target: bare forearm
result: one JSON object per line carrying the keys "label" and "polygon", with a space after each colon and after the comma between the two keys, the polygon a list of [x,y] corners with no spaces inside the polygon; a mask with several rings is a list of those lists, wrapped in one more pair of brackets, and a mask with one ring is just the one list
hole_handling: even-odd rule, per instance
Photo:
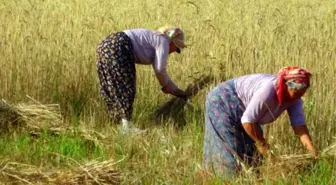
{"label": "bare forearm", "polygon": [[256,123],[244,123],[242,124],[244,129],[248,136],[250,136],[250,138],[256,142],[260,142],[262,143],[266,142],[265,138],[262,135]]}
{"label": "bare forearm", "polygon": [[243,123],[243,127],[248,136],[255,142],[255,146],[256,146],[259,153],[264,156],[267,156],[269,148],[269,146],[267,142],[263,136],[260,130],[259,129],[258,125],[255,123]]}
{"label": "bare forearm", "polygon": [[317,155],[317,152],[315,146],[314,146],[312,141],[310,135],[309,131],[306,125],[301,125],[303,126],[299,126],[293,127],[294,131],[299,137],[301,142],[307,149],[308,150],[312,152],[316,155]]}
{"label": "bare forearm", "polygon": [[185,96],[185,92],[180,89],[176,88],[178,89],[176,89],[170,93],[173,95],[179,97],[184,97]]}

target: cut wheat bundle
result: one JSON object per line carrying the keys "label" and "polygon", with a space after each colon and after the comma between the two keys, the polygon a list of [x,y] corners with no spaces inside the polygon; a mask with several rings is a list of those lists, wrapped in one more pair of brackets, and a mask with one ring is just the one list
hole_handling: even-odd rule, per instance
{"label": "cut wheat bundle", "polygon": [[[153,120],[160,121],[166,121],[170,118],[173,121],[177,121],[177,122],[181,121],[185,121],[184,118],[184,106],[189,105],[187,100],[177,97],[173,97],[167,102],[157,108],[154,112],[152,116]],[[188,85],[185,91],[186,92],[193,95],[189,98],[195,97],[194,96],[208,84],[212,82],[215,78],[211,75],[204,75],[199,78],[194,80],[193,82]]]}
{"label": "cut wheat bundle", "polygon": [[38,102],[35,104],[25,104],[11,105],[6,102],[3,98],[0,102],[0,126],[1,132],[7,132],[13,129],[17,130],[18,129],[27,129],[33,133],[38,132],[42,132],[45,128],[52,132],[56,133],[60,132],[63,128],[63,119],[61,115],[60,106],[57,104],[50,104],[44,105]]}
{"label": "cut wheat bundle", "polygon": [[[299,174],[302,170],[308,169],[317,162],[312,154],[295,154],[291,155],[271,156],[265,159],[263,164],[261,166],[254,169],[246,170],[250,172],[256,170],[262,174],[262,179],[277,179],[280,177],[286,176],[287,177],[293,175]],[[336,143],[333,144],[327,147],[320,152],[319,158],[323,159],[332,158],[335,160],[336,148]]]}
{"label": "cut wheat bundle", "polygon": [[0,163],[0,176],[3,182],[11,182],[11,184],[38,184],[61,185],[65,184],[70,185],[95,184],[106,184],[113,185],[121,183],[121,173],[116,168],[116,164],[122,160],[116,162],[112,160],[108,160],[100,162],[96,161],[93,161],[86,164],[80,164],[75,161],[75,166],[68,169],[51,170],[43,169],[30,165],[13,162],[4,161]]}
{"label": "cut wheat bundle", "polygon": [[[273,160],[272,158],[268,160],[267,161],[261,168],[261,169],[265,175],[269,178],[274,178],[286,175],[293,175],[297,174],[301,171],[308,168],[316,162],[313,155],[311,154],[302,154],[298,155],[283,155],[276,157]],[[336,156],[336,143],[333,143],[333,144],[322,150],[319,157],[320,159],[329,158],[335,158]]]}
{"label": "cut wheat bundle", "polygon": [[57,104],[51,104],[43,105],[36,101],[35,100],[36,104],[21,104],[13,106],[9,104],[6,101],[2,100],[0,102],[0,133],[7,133],[13,131],[19,131],[21,130],[30,134],[34,136],[39,136],[45,131],[51,134],[66,134],[64,133],[80,135],[86,140],[94,142],[94,144],[99,145],[103,144],[107,137],[93,129],[88,128],[85,123],[80,122],[80,124],[75,128],[65,124],[63,118],[61,114],[60,106]]}

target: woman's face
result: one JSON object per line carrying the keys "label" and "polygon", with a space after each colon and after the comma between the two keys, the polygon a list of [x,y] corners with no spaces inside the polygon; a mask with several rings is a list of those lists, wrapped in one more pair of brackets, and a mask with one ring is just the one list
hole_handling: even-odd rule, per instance
{"label": "woman's face", "polygon": [[307,88],[296,90],[298,89],[293,89],[287,88],[287,94],[286,98],[287,97],[286,99],[289,101],[294,101],[302,97],[305,93],[307,89]]}
{"label": "woman's face", "polygon": [[179,47],[178,49],[175,44],[172,42],[170,42],[169,45],[169,54],[170,54],[174,52],[178,52],[179,51]]}

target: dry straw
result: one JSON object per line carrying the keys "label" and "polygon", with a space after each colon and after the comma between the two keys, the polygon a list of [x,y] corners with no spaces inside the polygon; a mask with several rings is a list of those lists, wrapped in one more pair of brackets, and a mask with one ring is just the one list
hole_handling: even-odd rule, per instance
{"label": "dry straw", "polygon": [[[45,169],[41,169],[34,166],[6,161],[0,162],[0,180],[10,182],[12,184],[63,184],[71,185],[80,184],[120,184],[120,172],[115,169],[115,165],[121,161],[115,162],[111,160],[101,162],[95,161],[85,164],[80,164],[72,159],[76,166],[66,170],[49,171]],[[22,129],[36,135],[40,135],[43,131],[47,129],[49,133],[58,134],[67,132],[72,134],[75,130],[71,128],[67,128],[64,124],[63,119],[61,115],[60,106],[55,104],[43,105],[37,102],[37,104],[21,104],[13,106],[9,104],[5,101],[1,99],[0,104],[0,126],[1,132],[9,132]],[[98,145],[103,143],[107,136],[105,136],[95,131],[86,128],[81,125],[76,131],[80,135],[85,139],[93,142]]]}
{"label": "dry straw", "polygon": [[[193,107],[187,102],[189,101],[182,98],[174,97],[167,102],[157,108],[154,112],[153,116],[153,120],[158,121],[166,121],[171,120],[176,123],[183,125],[185,124],[185,116],[184,109],[186,106]],[[189,99],[193,97],[208,84],[212,82],[215,79],[214,76],[208,75],[204,75],[199,78],[194,80],[193,82],[188,85],[185,91],[186,92],[192,95],[189,97]]]}
{"label": "dry straw", "polygon": [[76,164],[76,166],[69,169],[49,170],[43,169],[30,165],[13,162],[4,161],[0,163],[0,178],[5,182],[11,182],[11,184],[37,184],[60,185],[72,185],[95,184],[106,184],[113,185],[121,183],[120,173],[115,167],[121,160],[117,162],[110,160],[100,162],[96,161],[93,161],[86,164],[80,164],[73,160]]}
{"label": "dry straw", "polygon": [[75,129],[66,125],[62,116],[60,106],[57,104],[50,104],[44,105],[34,100],[35,104],[24,104],[12,105],[8,104],[5,100],[0,100],[0,132],[5,133],[22,130],[25,132],[29,132],[31,135],[38,136],[45,131],[47,131],[51,134],[55,134],[74,133],[78,134],[87,141],[91,141],[97,145],[102,145],[107,137],[104,135],[92,129],[89,129],[82,123]]}
{"label": "dry straw", "polygon": [[[305,170],[306,169],[310,169],[310,166],[314,164],[316,161],[313,155],[311,154],[299,154],[295,155],[283,155],[276,157],[270,157],[266,162],[260,169],[264,176],[270,179],[275,179],[282,176],[289,176],[292,174],[297,174],[301,171]],[[335,158],[336,144],[336,143],[334,143],[320,152],[320,158]]]}
{"label": "dry straw", "polygon": [[24,129],[34,134],[42,133],[44,129],[48,129],[51,132],[55,133],[59,133],[63,129],[63,119],[61,115],[60,106],[57,104],[50,104],[44,105],[36,101],[35,100],[35,104],[25,104],[11,105],[6,102],[3,98],[0,102],[0,126],[1,132],[8,132],[12,130]]}
{"label": "dry straw", "polygon": [[[312,154],[297,154],[293,155],[285,155],[277,156],[271,155],[264,159],[263,164],[260,166],[255,168],[251,167],[250,168],[241,161],[238,162],[242,165],[243,175],[245,177],[255,179],[262,182],[264,179],[275,180],[279,179],[281,177],[288,177],[292,175],[296,175],[305,169],[309,170],[314,163],[317,162]],[[331,158],[335,160],[336,142],[320,152],[319,158],[324,159]]]}

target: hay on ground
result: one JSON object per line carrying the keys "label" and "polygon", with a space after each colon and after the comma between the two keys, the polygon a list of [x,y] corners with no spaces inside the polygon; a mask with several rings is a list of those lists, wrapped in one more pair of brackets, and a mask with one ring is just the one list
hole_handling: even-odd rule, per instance
{"label": "hay on ground", "polygon": [[79,164],[75,167],[70,168],[70,169],[48,170],[29,165],[12,162],[4,161],[0,163],[0,177],[3,182],[11,182],[11,184],[34,184],[67,185],[97,184],[104,184],[115,185],[121,183],[121,174],[115,167],[118,162],[110,160],[100,162],[96,161],[81,165]]}
{"label": "hay on ground", "polygon": [[21,104],[13,106],[9,104],[4,100],[0,100],[0,133],[8,133],[14,131],[23,131],[28,133],[34,136],[39,136],[45,131],[47,131],[51,134],[61,134],[68,133],[72,134],[74,133],[78,134],[86,140],[91,141],[96,145],[102,145],[106,139],[108,137],[94,130],[86,128],[85,124],[80,124],[77,129],[65,125],[64,120],[61,114],[60,106],[57,104],[53,104],[43,105],[39,103],[35,104]]}
{"label": "hay on ground", "polygon": [[[312,154],[301,154],[297,155],[290,155],[272,156],[268,157],[261,166],[253,169],[249,167],[249,169],[245,167],[244,173],[251,175],[252,171],[257,172],[263,177],[256,178],[262,181],[264,179],[271,179],[275,180],[281,177],[286,177],[299,174],[302,171],[306,169],[310,169],[312,165],[314,165],[316,161]],[[335,157],[336,153],[335,154],[336,148],[336,142],[328,147],[321,151],[319,157],[322,158]]]}
{"label": "hay on ground", "polygon": [[39,103],[35,104],[26,104],[12,105],[8,104],[5,100],[0,100],[0,128],[1,132],[8,132],[12,129],[15,130],[22,129],[27,130],[32,133],[41,133],[44,129],[48,129],[51,132],[55,133],[59,133],[63,129],[63,118],[61,115],[60,106],[57,104],[50,104],[44,105]]}
{"label": "hay on ground", "polygon": [[[297,174],[301,171],[308,168],[313,164],[314,164],[316,160],[315,160],[313,155],[311,154],[303,154],[299,155],[284,155],[276,157],[273,160],[272,158],[264,165],[264,170],[267,176],[271,178],[274,177],[278,177],[282,176],[286,174]],[[331,157],[335,157],[336,143],[335,143],[321,151],[319,157],[322,158]]]}

